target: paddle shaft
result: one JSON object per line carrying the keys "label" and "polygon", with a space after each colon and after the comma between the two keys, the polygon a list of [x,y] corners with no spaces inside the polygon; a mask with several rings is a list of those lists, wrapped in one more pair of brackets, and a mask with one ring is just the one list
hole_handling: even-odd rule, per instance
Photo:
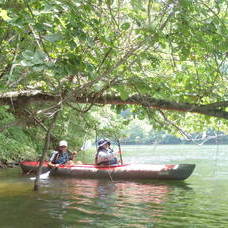
{"label": "paddle shaft", "polygon": [[121,148],[119,139],[117,139],[117,142],[118,144],[120,157],[121,165],[123,165],[123,161],[122,156]]}

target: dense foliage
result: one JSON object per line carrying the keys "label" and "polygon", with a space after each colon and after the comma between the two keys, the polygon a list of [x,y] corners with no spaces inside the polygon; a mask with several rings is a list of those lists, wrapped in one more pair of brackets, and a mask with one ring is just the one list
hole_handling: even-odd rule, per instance
{"label": "dense foliage", "polygon": [[[223,0],[182,0],[178,1],[142,0],[104,0],[48,0],[0,0],[0,41],[1,45],[0,54],[0,104],[4,105],[0,110],[1,125],[0,144],[5,144],[8,137],[17,140],[6,144],[10,147],[0,151],[1,156],[6,157],[8,152],[20,147],[21,143],[21,137],[24,138],[19,154],[23,157],[27,154],[23,151],[34,151],[42,147],[41,142],[45,137],[50,121],[55,113],[59,113],[52,134],[51,141],[55,144],[57,140],[63,137],[71,141],[73,147],[78,148],[84,139],[85,135],[94,135],[90,132],[104,130],[99,119],[101,113],[110,112],[95,104],[112,104],[112,109],[119,112],[130,109],[132,114],[141,119],[148,117],[152,126],[156,129],[168,130],[174,133],[178,132],[206,130],[210,127],[217,127],[223,131],[227,131],[228,108],[227,95],[227,49],[228,45],[227,32],[227,2]],[[119,122],[113,119],[112,123],[113,134],[118,134],[115,130]],[[198,115],[193,113],[199,113],[204,115]]]}

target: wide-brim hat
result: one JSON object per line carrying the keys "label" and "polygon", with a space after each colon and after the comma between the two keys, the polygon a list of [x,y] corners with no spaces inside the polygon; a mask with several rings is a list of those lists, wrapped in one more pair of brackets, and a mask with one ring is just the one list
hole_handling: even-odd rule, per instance
{"label": "wide-brim hat", "polygon": [[98,142],[98,147],[101,147],[107,144],[110,144],[110,141],[105,139],[100,139]]}
{"label": "wide-brim hat", "polygon": [[106,140],[105,142],[102,142],[104,143],[97,145],[100,147],[101,147],[108,143]]}

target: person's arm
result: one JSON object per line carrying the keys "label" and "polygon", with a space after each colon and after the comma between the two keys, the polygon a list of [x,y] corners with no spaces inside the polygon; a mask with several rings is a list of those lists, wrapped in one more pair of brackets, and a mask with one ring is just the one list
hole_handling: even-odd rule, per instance
{"label": "person's arm", "polygon": [[48,165],[49,167],[54,168],[59,167],[60,164],[55,164],[51,162],[49,162]]}
{"label": "person's arm", "polygon": [[108,154],[102,151],[99,151],[97,157],[97,164],[102,163],[100,162],[108,161],[107,155]]}
{"label": "person's arm", "polygon": [[115,156],[112,152],[108,152],[100,151],[98,154],[97,163],[104,162],[105,161],[109,161],[114,158],[115,158]]}
{"label": "person's arm", "polygon": [[68,151],[69,156],[69,160],[74,160],[75,156],[79,153],[76,151],[72,152]]}
{"label": "person's arm", "polygon": [[114,151],[114,150],[110,148],[108,151],[110,155],[111,158],[117,157],[117,156],[119,152],[118,151]]}
{"label": "person's arm", "polygon": [[56,151],[54,151],[51,156],[49,160],[48,166],[52,168],[57,167],[60,165],[58,164],[53,163],[56,157],[58,152]]}
{"label": "person's arm", "polygon": [[63,164],[68,165],[74,165],[74,161],[73,161],[75,157],[77,154],[76,150],[75,152],[72,152],[68,151],[68,153],[67,157],[68,155],[67,162]]}

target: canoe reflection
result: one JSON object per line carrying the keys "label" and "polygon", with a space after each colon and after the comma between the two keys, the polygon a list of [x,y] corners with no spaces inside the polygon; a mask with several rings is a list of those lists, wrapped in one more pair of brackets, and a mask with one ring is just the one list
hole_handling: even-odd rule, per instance
{"label": "canoe reflection", "polygon": [[118,221],[126,221],[132,225],[132,227],[137,227],[138,222],[142,221],[147,224],[159,223],[167,212],[167,206],[176,194],[175,192],[185,192],[185,186],[178,186],[174,184],[156,182],[151,183],[125,182],[112,182],[107,180],[87,179],[70,179],[54,178],[50,180],[48,188],[53,190],[58,199],[58,208],[55,200],[55,213],[58,212],[60,217],[63,219],[69,218],[75,224],[82,225],[87,227],[87,224],[95,224],[106,221],[110,221],[110,219]]}
{"label": "canoe reflection", "polygon": [[144,184],[146,183],[129,182],[123,181],[125,182],[113,182],[105,180],[82,179],[64,179],[64,191],[67,191],[68,194],[71,195],[72,199],[82,202],[90,201],[95,199],[103,202],[107,201],[128,203],[147,202],[158,204],[162,203],[166,201],[167,194],[171,191],[171,186],[164,184],[154,183]]}

